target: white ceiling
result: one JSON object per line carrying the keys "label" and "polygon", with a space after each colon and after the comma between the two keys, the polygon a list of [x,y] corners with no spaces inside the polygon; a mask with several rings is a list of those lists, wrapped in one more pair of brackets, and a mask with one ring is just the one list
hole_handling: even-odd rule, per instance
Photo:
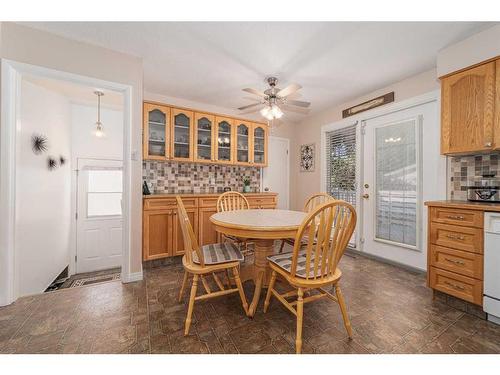
{"label": "white ceiling", "polygon": [[[260,22],[242,23],[202,22],[184,23],[162,22],[30,22],[25,25],[144,58],[144,91],[196,101],[227,108],[236,108],[250,103],[249,95],[240,90],[246,87],[265,89],[264,77],[277,74],[282,88],[292,81],[300,84],[304,87],[295,98],[312,102],[311,114],[435,67],[437,51],[493,25],[492,23],[467,22],[338,22],[316,23],[295,22],[279,23]],[[297,121],[304,118],[304,114],[285,113],[288,120]]]}

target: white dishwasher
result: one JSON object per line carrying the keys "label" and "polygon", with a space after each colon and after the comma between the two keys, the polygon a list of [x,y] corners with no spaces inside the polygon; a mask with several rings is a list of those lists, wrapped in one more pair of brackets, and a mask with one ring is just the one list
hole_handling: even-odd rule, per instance
{"label": "white dishwasher", "polygon": [[486,212],[484,218],[484,284],[483,307],[484,311],[488,313],[488,320],[500,325],[500,213]]}

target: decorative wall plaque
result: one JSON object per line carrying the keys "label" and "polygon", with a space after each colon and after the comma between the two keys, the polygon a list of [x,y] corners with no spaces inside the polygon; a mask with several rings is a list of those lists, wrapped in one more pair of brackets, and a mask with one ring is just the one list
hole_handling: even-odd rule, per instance
{"label": "decorative wall plaque", "polygon": [[314,144],[309,144],[301,145],[300,150],[300,165],[301,171],[309,172],[314,171],[315,157],[315,144],[313,143]]}
{"label": "decorative wall plaque", "polygon": [[394,91],[384,95],[370,100],[352,107],[346,109],[342,111],[342,117],[344,118],[360,113],[379,106],[394,102]]}

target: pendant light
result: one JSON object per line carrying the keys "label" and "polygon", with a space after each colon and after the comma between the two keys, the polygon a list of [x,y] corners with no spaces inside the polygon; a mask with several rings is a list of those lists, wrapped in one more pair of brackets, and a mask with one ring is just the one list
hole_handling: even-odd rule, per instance
{"label": "pendant light", "polygon": [[101,91],[98,90],[93,93],[98,96],[97,97],[97,122],[95,123],[96,127],[94,134],[96,137],[100,138],[104,137],[104,133],[102,124],[100,118],[100,103],[101,97],[105,94]]}

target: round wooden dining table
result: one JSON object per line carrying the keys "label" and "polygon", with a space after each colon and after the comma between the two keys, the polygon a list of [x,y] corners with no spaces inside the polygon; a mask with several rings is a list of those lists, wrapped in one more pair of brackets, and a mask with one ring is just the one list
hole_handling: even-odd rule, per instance
{"label": "round wooden dining table", "polygon": [[214,214],[210,217],[210,221],[214,224],[216,231],[223,234],[248,239],[255,243],[254,260],[253,264],[243,264],[241,270],[241,281],[253,280],[255,284],[255,289],[253,298],[248,311],[248,316],[253,317],[255,313],[261,293],[263,287],[267,286],[270,279],[270,269],[268,265],[267,256],[273,255],[275,239],[294,238],[300,225],[307,214],[303,212],[287,210],[273,209],[247,209],[222,212]]}

